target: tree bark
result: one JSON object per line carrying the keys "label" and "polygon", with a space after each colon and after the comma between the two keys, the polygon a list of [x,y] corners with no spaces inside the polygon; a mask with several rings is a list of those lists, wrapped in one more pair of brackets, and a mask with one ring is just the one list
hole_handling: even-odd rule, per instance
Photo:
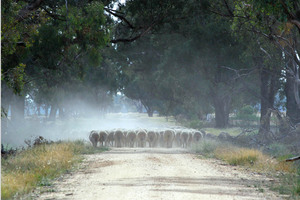
{"label": "tree bark", "polygon": [[8,115],[10,103],[12,102],[13,93],[11,89],[8,87],[4,81],[2,81],[1,84],[1,133],[6,133],[8,129]]}
{"label": "tree bark", "polygon": [[153,110],[152,106],[148,105],[151,103],[147,104],[149,103],[147,101],[143,101],[141,100],[142,105],[145,107],[146,111],[147,111],[148,117],[153,117],[154,110]]}
{"label": "tree bark", "polygon": [[48,118],[48,112],[49,106],[47,105],[44,106],[45,112],[45,117]]}
{"label": "tree bark", "polygon": [[[294,77],[289,74],[287,74],[285,88],[285,93],[287,101],[286,103],[287,115],[292,123],[295,124],[300,123],[300,109],[297,104],[295,97],[295,89],[298,89],[299,91],[299,88],[294,88],[296,87]],[[292,69],[295,73],[295,69],[296,70],[294,65],[290,64],[289,67],[291,71]]]}
{"label": "tree bark", "polygon": [[270,69],[262,65],[261,64],[260,79],[260,90],[261,96],[260,94],[261,102],[261,112],[259,134],[264,134],[270,132],[270,126],[271,112],[268,112],[269,109],[274,109],[274,105],[275,95],[277,91],[278,78],[277,77],[275,71],[277,69]]}
{"label": "tree bark", "polygon": [[40,116],[41,114],[40,110],[41,112],[41,106],[39,105],[37,105],[37,115]]}
{"label": "tree bark", "polygon": [[217,95],[214,99],[215,117],[216,124],[216,128],[224,128],[228,127],[229,123],[229,118],[230,106],[231,98],[227,96],[226,96],[222,98],[218,96]]}
{"label": "tree bark", "polygon": [[154,111],[152,109],[148,109],[150,110],[147,110],[148,117],[153,117],[153,115]]}
{"label": "tree bark", "polygon": [[271,113],[267,113],[267,112],[270,107],[268,100],[268,86],[269,74],[265,68],[263,67],[260,73],[260,90],[261,108],[260,127],[259,132],[269,132],[270,130],[270,117]]}

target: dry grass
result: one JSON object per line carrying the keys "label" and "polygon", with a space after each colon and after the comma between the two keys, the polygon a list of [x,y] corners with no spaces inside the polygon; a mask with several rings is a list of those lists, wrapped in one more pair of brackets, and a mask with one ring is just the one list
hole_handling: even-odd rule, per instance
{"label": "dry grass", "polygon": [[270,172],[274,172],[278,171],[283,172],[287,172],[291,173],[295,172],[295,169],[291,163],[288,163],[274,159],[267,155],[256,149],[243,148],[233,147],[218,147],[214,152],[216,158],[222,159],[223,160],[231,165],[237,165],[246,166],[251,168],[256,171],[269,173]]}
{"label": "dry grass", "polygon": [[215,128],[203,128],[203,130],[204,130],[208,133],[218,136],[221,132],[226,132],[230,134],[228,135],[235,136],[239,135],[242,131],[242,129],[238,127],[234,127],[232,128],[225,128],[221,129]]}
{"label": "dry grass", "polygon": [[244,167],[249,170],[266,174],[275,178],[280,181],[275,183],[269,186],[272,190],[275,190],[281,194],[289,195],[293,199],[299,199],[300,191],[300,167],[290,162],[290,163],[285,162],[285,159],[276,159],[266,154],[261,151],[256,149],[242,148],[234,146],[231,144],[217,141],[213,140],[205,140],[193,146],[192,150],[197,153],[199,153],[206,157],[211,157],[223,160],[224,161],[231,165],[236,165]]}
{"label": "dry grass", "polygon": [[58,176],[62,173],[66,171],[71,169],[74,164],[79,162],[82,159],[79,155],[86,152],[86,148],[91,148],[82,142],[76,142],[66,142],[47,145],[42,145],[20,152],[16,156],[8,158],[7,160],[2,160],[1,177],[1,199],[10,199],[17,196],[27,193],[37,186],[42,184],[45,179],[52,179]]}

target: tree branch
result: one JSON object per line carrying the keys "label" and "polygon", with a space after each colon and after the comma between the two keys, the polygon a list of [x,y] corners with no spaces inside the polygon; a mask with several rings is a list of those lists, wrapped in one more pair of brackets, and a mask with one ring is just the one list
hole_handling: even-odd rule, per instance
{"label": "tree branch", "polygon": [[132,29],[136,28],[125,18],[125,17],[120,14],[116,13],[116,11],[106,8],[104,8],[105,11],[116,17],[117,17],[123,21]]}
{"label": "tree branch", "polygon": [[43,0],[36,0],[31,3],[23,7],[19,12],[17,18],[17,22],[20,22],[27,18],[32,11],[37,10],[40,6],[42,4]]}
{"label": "tree branch", "polygon": [[223,0],[225,5],[228,12],[231,17],[234,17],[234,15],[228,4],[227,0]]}
{"label": "tree branch", "polygon": [[282,0],[280,0],[282,7],[283,5],[284,11],[288,16],[289,21],[296,26],[299,32],[300,32],[300,22],[294,14],[289,11],[288,7],[284,1]]}
{"label": "tree branch", "polygon": [[298,160],[300,160],[300,156],[296,156],[298,157],[294,157],[292,158],[286,159],[286,162],[292,162]]}
{"label": "tree branch", "polygon": [[300,33],[300,22],[297,20],[291,20],[289,21],[293,24],[298,28],[298,29]]}
{"label": "tree branch", "polygon": [[156,23],[151,24],[146,30],[145,30],[136,36],[135,37],[127,38],[113,39],[112,38],[111,43],[126,42],[132,42],[138,39],[139,38],[140,38],[150,31]]}
{"label": "tree branch", "polygon": [[48,15],[54,19],[57,19],[62,21],[66,21],[66,20],[65,16],[60,15],[51,13],[51,12],[44,7],[41,8],[48,14]]}

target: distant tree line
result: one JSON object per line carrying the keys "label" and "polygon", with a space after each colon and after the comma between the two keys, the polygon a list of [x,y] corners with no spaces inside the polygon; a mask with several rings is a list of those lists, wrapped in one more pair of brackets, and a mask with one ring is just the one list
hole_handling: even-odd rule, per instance
{"label": "distant tree line", "polygon": [[221,128],[229,126],[229,114],[248,105],[260,105],[260,133],[270,132],[270,115],[283,106],[286,110],[286,115],[291,127],[300,122],[300,88],[299,65],[300,2],[290,0],[206,0],[202,1],[166,0],[127,1],[122,4],[117,1],[76,1],[72,0],[58,1],[45,1],[41,0],[27,1],[4,0],[1,7],[2,49],[1,63],[2,67],[2,98],[1,113],[3,117],[11,107],[12,120],[19,121],[24,117],[25,97],[29,95],[37,105],[42,105],[50,109],[49,120],[54,120],[58,111],[61,118],[77,110],[78,101],[86,105],[79,112],[89,115],[103,113],[113,100],[112,95],[120,92],[144,106],[149,116],[153,116],[154,111],[158,111],[160,115],[180,117],[189,120],[202,120],[209,113],[215,113],[215,126]]}

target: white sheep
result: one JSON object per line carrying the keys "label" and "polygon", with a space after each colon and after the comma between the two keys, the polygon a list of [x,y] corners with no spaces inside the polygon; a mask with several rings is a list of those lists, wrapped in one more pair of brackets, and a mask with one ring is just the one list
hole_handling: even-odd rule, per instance
{"label": "white sheep", "polygon": [[90,132],[89,139],[94,147],[97,147],[97,144],[99,140],[99,135],[97,131],[93,130]]}

